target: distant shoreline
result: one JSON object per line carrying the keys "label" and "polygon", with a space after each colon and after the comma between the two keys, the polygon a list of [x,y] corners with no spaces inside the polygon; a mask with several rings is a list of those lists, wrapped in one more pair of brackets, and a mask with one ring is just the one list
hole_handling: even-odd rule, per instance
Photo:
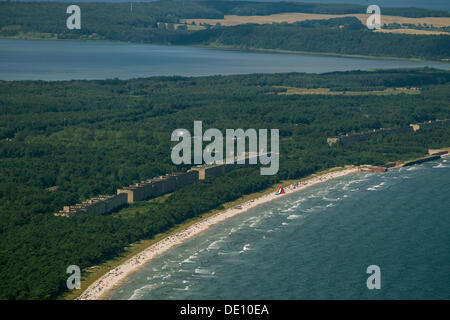
{"label": "distant shoreline", "polygon": [[249,52],[272,53],[287,54],[310,55],[325,56],[338,57],[359,59],[376,60],[395,60],[402,61],[425,62],[429,62],[450,63],[450,59],[433,60],[414,58],[399,57],[381,56],[360,55],[356,54],[346,54],[322,52],[298,51],[293,50],[277,49],[253,48],[252,47],[246,48],[240,48],[236,46],[229,46],[223,45],[211,44],[209,45],[191,45],[194,47],[206,48],[210,48],[219,50],[232,51]]}
{"label": "distant shoreline", "polygon": [[298,51],[292,50],[276,49],[254,48],[240,48],[237,46],[230,46],[219,44],[211,44],[205,45],[201,44],[181,45],[164,44],[158,43],[135,42],[131,42],[116,40],[88,39],[66,39],[39,37],[23,37],[23,38],[15,36],[7,37],[9,36],[0,35],[0,39],[31,41],[51,41],[74,42],[110,43],[134,44],[143,45],[153,45],[177,47],[188,47],[219,50],[224,51],[252,52],[263,53],[272,53],[285,54],[322,56],[339,57],[354,59],[379,60],[394,60],[401,61],[424,62],[430,62],[447,64],[450,63],[450,58],[446,59],[437,59],[435,60],[415,58],[380,56],[376,56],[352,54],[346,54],[322,52]]}

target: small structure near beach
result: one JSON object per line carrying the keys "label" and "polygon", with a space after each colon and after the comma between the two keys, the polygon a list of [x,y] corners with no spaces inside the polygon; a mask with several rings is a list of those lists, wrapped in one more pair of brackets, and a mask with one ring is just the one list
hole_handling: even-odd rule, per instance
{"label": "small structure near beach", "polygon": [[285,191],[283,187],[281,186],[279,187],[278,187],[276,192],[275,195],[285,194]]}

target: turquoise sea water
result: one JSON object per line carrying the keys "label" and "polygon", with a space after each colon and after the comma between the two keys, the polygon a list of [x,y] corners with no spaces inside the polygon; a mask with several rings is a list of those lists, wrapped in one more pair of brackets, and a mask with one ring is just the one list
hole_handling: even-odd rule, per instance
{"label": "turquoise sea water", "polygon": [[404,61],[396,60],[379,60],[313,55],[266,53],[231,51],[181,46],[101,42],[47,41],[0,39],[0,80],[46,80],[103,79],[112,78],[127,79],[139,77],[180,75],[185,76],[196,76],[259,73],[301,72],[318,73],[363,69],[386,68],[413,68],[426,66],[449,70],[450,63]]}
{"label": "turquoise sea water", "polygon": [[[450,299],[450,159],[437,161],[384,173],[359,173],[324,183],[261,206],[220,224],[188,242],[169,251],[133,275],[110,295],[112,299]],[[381,290],[368,290],[366,284],[367,277],[366,270],[369,265],[378,265],[381,271]]]}

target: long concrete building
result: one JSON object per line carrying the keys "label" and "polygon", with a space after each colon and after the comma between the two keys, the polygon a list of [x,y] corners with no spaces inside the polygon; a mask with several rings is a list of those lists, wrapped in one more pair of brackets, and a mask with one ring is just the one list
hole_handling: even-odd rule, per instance
{"label": "long concrete building", "polygon": [[[209,177],[216,177],[227,173],[238,168],[241,168],[248,165],[252,162],[257,163],[258,154],[255,155],[246,153],[245,158],[245,164],[237,164],[238,157],[234,158],[235,163],[230,164],[225,162],[221,163],[201,165],[191,168],[191,171],[198,171],[198,180],[203,180]],[[270,154],[269,152],[264,154]]]}
{"label": "long concrete building", "polygon": [[89,199],[81,203],[70,206],[64,206],[63,209],[54,214],[57,216],[71,216],[77,214],[93,214],[98,215],[113,211],[118,208],[127,204],[127,199],[126,195],[103,195]]}
{"label": "long concrete building", "polygon": [[231,171],[239,166],[236,164],[212,164],[210,165],[206,165],[202,166],[192,167],[191,170],[194,171],[198,172],[198,178],[199,180],[203,180],[209,177],[214,177],[219,176]]}
{"label": "long concrete building", "polygon": [[423,122],[421,123],[411,124],[408,126],[399,127],[387,128],[374,129],[370,131],[341,135],[342,136],[331,137],[327,138],[327,143],[331,146],[336,143],[340,142],[344,144],[349,143],[363,141],[369,139],[374,136],[381,135],[397,133],[403,133],[414,132],[423,129],[450,126],[450,119],[443,120],[439,120]]}
{"label": "long concrete building", "polygon": [[179,172],[168,174],[140,182],[121,189],[117,189],[117,194],[125,194],[127,197],[127,202],[131,203],[144,200],[171,192],[186,185],[193,183],[199,179],[198,171],[191,170],[187,172]]}
{"label": "long concrete building", "polygon": [[[220,176],[235,169],[247,165],[245,164],[230,164],[223,163],[193,167],[186,172],[177,172],[168,174],[150,179],[145,180],[117,190],[116,195],[109,195],[99,196],[71,206],[66,206],[54,215],[61,216],[71,216],[75,214],[101,214],[110,212],[128,203],[133,203],[137,201],[141,201],[160,196],[193,183],[199,180],[203,180],[210,177]],[[247,163],[255,156],[246,156]]]}

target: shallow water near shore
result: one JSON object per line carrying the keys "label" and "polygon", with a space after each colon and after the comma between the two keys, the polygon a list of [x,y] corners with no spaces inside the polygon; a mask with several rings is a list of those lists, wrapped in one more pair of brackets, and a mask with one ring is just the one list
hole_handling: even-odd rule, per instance
{"label": "shallow water near shore", "polygon": [[[165,253],[128,278],[126,282],[111,292],[109,299],[450,299],[450,211],[450,158],[384,173],[359,173],[323,183],[260,206],[213,227],[200,235]],[[370,265],[378,265],[381,270],[381,290],[368,290],[366,268]]]}

